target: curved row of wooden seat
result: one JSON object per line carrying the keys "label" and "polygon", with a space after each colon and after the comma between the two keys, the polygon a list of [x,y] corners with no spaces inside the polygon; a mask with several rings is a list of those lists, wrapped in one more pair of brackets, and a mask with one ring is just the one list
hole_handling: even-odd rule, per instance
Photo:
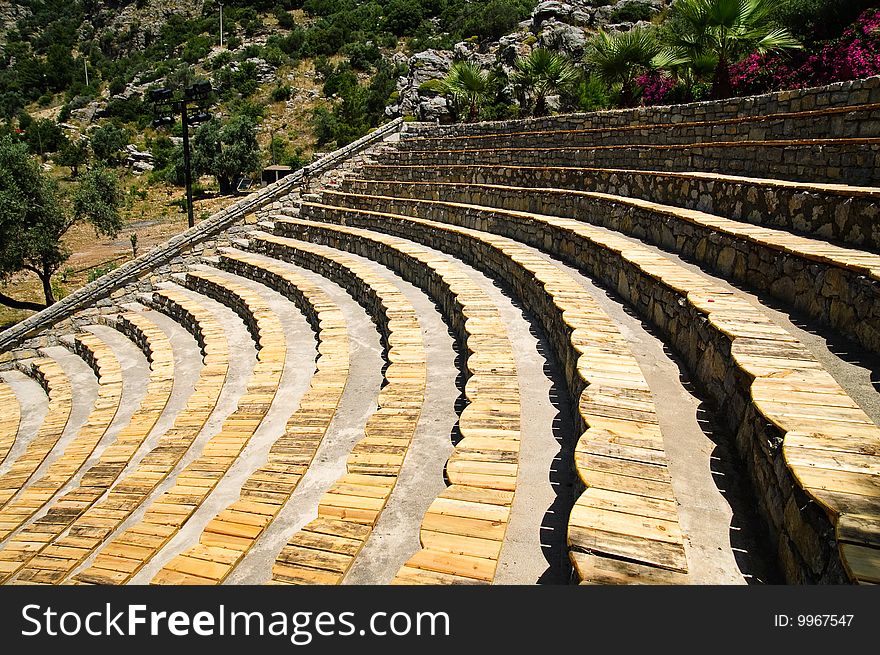
{"label": "curved row of wooden seat", "polygon": [[21,415],[21,409],[19,401],[13,389],[5,382],[0,379],[0,405],[3,409],[0,419],[0,464],[2,464],[15,442],[19,431]]}
{"label": "curved row of wooden seat", "polygon": [[660,169],[676,171],[706,170],[728,174],[768,177],[799,181],[871,185],[877,182],[877,171],[880,166],[880,138],[868,138],[716,141],[685,144],[656,144],[561,147],[489,147],[454,150],[398,150],[385,153],[382,158],[383,163],[394,165],[424,164],[427,160],[439,165],[481,164],[488,167],[501,164],[630,168],[647,170]]}
{"label": "curved row of wooden seat", "polygon": [[115,482],[148,436],[164,411],[172,392],[174,376],[174,358],[170,342],[164,332],[144,313],[128,312],[104,323],[118,329],[140,347],[150,363],[149,380],[143,400],[125,427],[118,432],[114,441],[103,450],[97,462],[85,471],[77,487],[69,491],[55,501],[44,515],[18,531],[0,549],[0,560],[3,566],[0,583],[12,577],[42,551],[39,544],[47,544],[58,537],[79,517],[98,501]]}
{"label": "curved row of wooden seat", "polygon": [[[556,265],[513,240],[481,232],[459,229],[452,240],[453,232],[440,229],[418,238],[509,283],[522,303],[542,324],[564,373],[575,406],[581,435],[576,447],[574,465],[586,489],[576,502],[569,521],[568,544],[578,580],[631,582],[640,578],[669,584],[686,581],[687,561],[661,434],[651,393],[631,350],[610,318],[579,283]],[[303,203],[302,216],[385,231],[400,237],[408,233],[395,228],[396,216],[365,211],[350,212],[333,207]],[[277,230],[300,229],[301,223],[276,222]]]}
{"label": "curved row of wooden seat", "polygon": [[49,398],[47,413],[36,435],[28,444],[25,450],[12,463],[10,468],[0,478],[0,507],[4,506],[31,478],[61,438],[69,419],[72,407],[72,388],[70,380],[62,368],[53,358],[42,357],[37,359],[18,363],[19,370],[31,376],[43,386]]}
{"label": "curved row of wooden seat", "polygon": [[351,183],[353,193],[373,201],[376,206],[407,206],[407,213],[419,215],[422,211],[435,214],[458,206],[476,205],[566,217],[606,227],[673,251],[724,277],[742,282],[760,292],[767,292],[789,306],[853,339],[871,352],[880,352],[880,254],[840,246],[779,230],[740,222],[694,210],[609,194],[562,189],[480,185],[362,181]]}
{"label": "curved row of wooden seat", "polygon": [[[117,530],[120,526],[174,470],[193,443],[212,414],[226,381],[229,363],[229,347],[224,330],[212,312],[181,290],[170,288],[156,291],[144,300],[155,309],[167,314],[191,332],[201,347],[203,358],[198,378],[184,408],[176,415],[173,425],[163,433],[154,447],[100,499],[74,520],[67,531],[47,542],[25,542],[21,544],[21,551],[33,551],[30,560],[15,577],[13,584],[57,584],[62,582]],[[145,530],[131,537],[132,545],[160,543],[169,533],[169,528],[162,526],[150,532]],[[114,571],[104,572],[111,582],[115,578]],[[20,567],[15,563],[10,568],[15,571]]]}
{"label": "curved row of wooden seat", "polygon": [[[490,167],[469,164],[444,166],[430,165],[393,166],[384,164],[367,164],[360,170],[363,178],[376,181],[476,184],[567,189],[602,192],[712,213],[732,219],[787,230],[873,251],[880,251],[880,188],[738,176],[698,171],[645,170],[610,168],[498,165]],[[348,189],[350,181],[346,180],[342,190]]]}
{"label": "curved row of wooden seat", "polygon": [[427,372],[424,344],[415,310],[396,285],[379,275],[368,266],[341,252],[308,243],[251,232],[251,244],[256,251],[306,267],[343,286],[373,317],[379,328],[388,365],[384,371],[385,382],[379,394],[377,408],[366,421],[363,438],[356,443],[347,458],[346,471],[323,495],[318,506],[318,517],[290,537],[278,556],[272,572],[275,583],[336,584],[341,582],[374,528],[394,489],[405,457],[414,436],[424,401]]}
{"label": "curved row of wooden seat", "polygon": [[[225,418],[220,430],[205,443],[199,455],[177,475],[174,485],[151,502],[141,520],[114,537],[100,549],[92,565],[74,576],[76,582],[125,584],[170,541],[208,497],[242,452],[269,411],[278,388],[286,359],[287,347],[280,319],[262,295],[224,275],[208,270],[187,272],[185,279],[186,285],[227,305],[241,315],[251,330],[258,348],[257,359],[248,381],[245,393],[239,398],[235,411]],[[142,539],[144,534],[162,538]]]}
{"label": "curved row of wooden seat", "polygon": [[76,335],[72,347],[94,370],[98,380],[98,392],[94,406],[85,423],[38,479],[32,480],[25,486],[0,509],[0,541],[7,537],[43,507],[72,479],[98,446],[113,422],[121,401],[123,388],[121,366],[113,350],[100,338],[88,331]]}
{"label": "curved row of wooden seat", "polygon": [[[714,120],[644,123],[611,126],[605,125],[574,129],[554,129],[446,135],[436,137],[404,134],[399,146],[404,150],[425,149],[455,149],[477,147],[487,144],[497,148],[511,142],[522,143],[534,142],[541,147],[552,147],[582,145],[632,144],[651,143],[661,138],[664,143],[671,144],[693,143],[697,140],[741,140],[800,139],[833,136],[876,137],[876,122],[880,115],[880,103],[820,108],[804,111],[739,116]],[[848,132],[842,125],[847,122],[853,125]]]}
{"label": "curved row of wooden seat", "polygon": [[[271,522],[277,517],[305,474],[335,415],[349,376],[350,364],[349,339],[345,317],[336,303],[318,286],[298,272],[271,260],[229,248],[220,257],[218,266],[237,275],[262,283],[285,296],[297,305],[309,321],[318,338],[318,355],[308,388],[286,423],[284,430],[271,446],[265,463],[255,470],[242,485],[240,497],[213,517],[201,532],[198,543],[171,559],[151,580],[151,584],[218,584],[223,582],[251,549]],[[328,525],[329,534],[334,534],[335,525]]]}
{"label": "curved row of wooden seat", "polygon": [[487,583],[493,580],[510,515],[519,468],[520,418],[519,383],[511,346],[498,311],[487,295],[460,267],[414,243],[377,233],[351,228],[328,229],[323,225],[300,223],[297,230],[288,224],[286,235],[348,251],[379,262],[422,289],[437,302],[456,335],[466,359],[467,380],[464,393],[468,404],[460,414],[459,428],[462,436],[447,462],[446,473],[450,486],[435,499],[425,514],[420,531],[422,549],[413,555],[399,571],[394,582],[404,584],[461,583]]}
{"label": "curved row of wooden seat", "polygon": [[[740,443],[750,442],[766,453],[766,461],[753,461],[751,474],[759,479],[759,493],[772,494],[792,488],[792,497],[786,498],[784,515],[774,515],[779,503],[763,503],[771,530],[780,541],[780,558],[795,557],[785,540],[803,537],[803,519],[819,533],[809,539],[833,539],[836,530],[836,553],[853,581],[878,581],[876,532],[869,527],[877,522],[878,470],[877,458],[880,431],[802,344],[751,304],[702,275],[690,271],[638,243],[571,219],[473,206],[452,211],[446,206],[441,213],[446,225],[403,216],[369,221],[385,230],[396,229],[409,236],[435,239],[446,230],[461,234],[459,225],[504,235],[553,254],[606,283],[663,332],[725,412],[725,417]],[[351,212],[367,213],[356,196],[324,195],[347,201],[346,220],[352,222]],[[817,503],[821,511],[799,501],[797,493],[804,492]],[[802,562],[804,572],[826,563]],[[362,203],[375,208],[375,198]]]}

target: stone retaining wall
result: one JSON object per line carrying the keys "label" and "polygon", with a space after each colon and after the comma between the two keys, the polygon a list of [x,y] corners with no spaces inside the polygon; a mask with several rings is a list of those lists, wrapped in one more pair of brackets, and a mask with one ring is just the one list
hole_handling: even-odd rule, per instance
{"label": "stone retaining wall", "polygon": [[623,127],[636,124],[645,125],[715,121],[748,116],[796,112],[880,102],[880,75],[868,78],[806,89],[790,90],[749,97],[694,103],[572,114],[512,121],[499,121],[442,126],[426,123],[407,123],[402,136],[433,136],[472,135],[558,129],[565,130]]}
{"label": "stone retaining wall", "polygon": [[[816,320],[832,327],[874,353],[880,353],[880,282],[865,271],[828,263],[821,257],[810,258],[751,239],[720,231],[711,226],[688,221],[674,215],[617,201],[572,193],[558,193],[495,187],[410,187],[399,185],[393,189],[397,198],[379,201],[368,196],[334,196],[337,202],[360,209],[410,215],[443,222],[460,209],[454,206],[418,201],[419,197],[430,200],[481,205],[484,209],[471,211],[469,215],[484,221],[496,215],[491,208],[564,217],[575,217],[581,221],[611,229],[679,254],[685,259],[697,262],[726,279],[741,281],[761,293],[767,293]],[[391,188],[376,191],[390,193]]]}
{"label": "stone retaining wall", "polygon": [[727,145],[720,143],[670,146],[656,145],[545,149],[523,140],[517,148],[446,151],[417,152],[403,151],[389,153],[381,159],[381,163],[391,165],[480,165],[488,167],[511,165],[615,168],[670,171],[700,171],[808,182],[842,183],[868,186],[880,184],[880,142],[827,142],[819,144],[807,142],[774,142],[739,144],[733,141]]}
{"label": "stone retaining wall", "polygon": [[591,147],[613,145],[654,144],[674,145],[718,141],[753,141],[860,138],[872,138],[880,136],[880,105],[867,105],[862,107],[843,107],[799,113],[747,117],[690,123],[660,124],[648,126],[640,125],[610,129],[598,128],[579,130],[551,130],[540,132],[512,133],[469,136],[413,138],[402,140],[401,147],[406,150],[424,150],[514,146],[530,144],[542,147]]}
{"label": "stone retaining wall", "polygon": [[721,177],[709,174],[604,169],[497,166],[493,167],[463,166],[385,167],[369,166],[364,168],[364,177],[371,180],[492,184],[533,188],[542,187],[601,192],[693,209],[773,228],[778,228],[870,250],[880,250],[880,190],[837,189],[815,185]]}

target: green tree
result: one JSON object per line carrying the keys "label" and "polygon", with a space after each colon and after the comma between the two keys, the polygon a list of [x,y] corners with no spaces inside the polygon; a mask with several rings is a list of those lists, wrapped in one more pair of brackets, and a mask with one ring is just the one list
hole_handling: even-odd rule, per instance
{"label": "green tree", "polygon": [[652,61],[660,52],[661,48],[652,29],[637,27],[627,32],[610,34],[601,29],[590,43],[585,56],[585,62],[601,80],[610,86],[620,89],[620,103],[627,108],[636,104],[638,93],[636,79],[638,75],[652,67]]}
{"label": "green tree", "polygon": [[201,174],[214,175],[218,182],[221,194],[229,194],[233,192],[236,182],[243,174],[257,171],[260,164],[259,146],[257,142],[255,122],[250,117],[238,115],[222,126],[216,119],[208,122],[198,129],[193,139],[193,155],[192,160],[193,170]]}
{"label": "green tree", "polygon": [[68,141],[62,148],[56,160],[59,165],[70,167],[72,177],[78,177],[78,168],[87,162],[88,158],[88,142],[85,138],[74,141]]}
{"label": "green tree", "polygon": [[708,56],[715,62],[711,94],[713,98],[725,98],[732,95],[729,68],[740,57],[751,52],[763,53],[801,47],[799,43],[788,29],[776,25],[773,16],[779,5],[778,0],[677,0],[671,9],[669,24],[664,38],[669,48],[666,60],[681,62],[700,62],[704,66]]}
{"label": "green tree", "polygon": [[531,107],[534,116],[544,116],[547,112],[547,96],[568,92],[581,79],[581,74],[566,56],[543,48],[536,48],[526,57],[517,58],[515,69],[511,79],[520,98],[521,104],[524,108]]}
{"label": "green tree", "polygon": [[118,127],[112,123],[108,123],[94,131],[91,138],[92,149],[96,159],[100,162],[107,165],[115,165],[118,161],[117,157],[119,152],[129,143],[129,133],[123,128]]}
{"label": "green tree", "polygon": [[464,113],[468,122],[472,122],[478,119],[480,107],[486,100],[491,88],[489,73],[482,70],[477,64],[467,61],[454,62],[444,79],[429,80],[422,85],[423,89],[436,92],[446,97],[457,117]]}
{"label": "green tree", "polygon": [[385,16],[384,25],[387,30],[398,36],[412,35],[421,23],[424,17],[423,10],[418,0],[390,0],[385,9]]}
{"label": "green tree", "polygon": [[66,144],[67,140],[62,131],[61,127],[54,121],[50,119],[38,119],[30,122],[25,128],[25,138],[32,152],[41,156],[46,154],[60,151]]}
{"label": "green tree", "polygon": [[[23,270],[32,272],[38,276],[42,284],[46,306],[55,302],[50,278],[69,257],[70,251],[63,243],[63,236],[75,225],[87,222],[94,226],[96,233],[114,237],[123,223],[118,210],[122,199],[113,175],[99,168],[83,175],[74,192],[71,204],[64,202],[56,183],[42,173],[36,161],[29,156],[25,147],[5,136],[0,142],[0,241],[5,245],[0,251],[0,277],[4,278]],[[32,304],[25,303],[3,296],[0,300],[11,306],[33,308]]]}

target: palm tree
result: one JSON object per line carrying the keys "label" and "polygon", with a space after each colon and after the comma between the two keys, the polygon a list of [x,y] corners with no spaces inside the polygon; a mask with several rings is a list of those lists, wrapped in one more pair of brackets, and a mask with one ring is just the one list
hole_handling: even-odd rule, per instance
{"label": "palm tree", "polygon": [[665,38],[668,48],[664,55],[667,60],[695,69],[714,64],[712,91],[712,98],[725,98],[731,95],[729,67],[740,56],[749,52],[763,53],[801,47],[799,43],[787,29],[777,26],[772,19],[778,0],[676,0],[672,9]]}
{"label": "palm tree", "polygon": [[531,96],[535,117],[547,114],[547,97],[570,89],[580,80],[581,74],[566,56],[551,51],[544,48],[536,48],[526,57],[519,57],[515,63],[515,71],[510,78],[523,105],[529,104],[527,99]]}
{"label": "palm tree", "polygon": [[473,122],[477,120],[480,107],[486,99],[491,90],[491,73],[484,72],[476,63],[465,61],[454,62],[445,78],[430,80],[424,83],[421,88],[439,93],[451,101],[452,105],[458,112],[462,107],[466,108],[467,122]]}
{"label": "palm tree", "polygon": [[635,80],[639,74],[653,67],[652,60],[660,53],[661,48],[656,38],[654,30],[649,28],[635,27],[629,31],[611,34],[600,30],[590,44],[584,60],[602,80],[611,86],[620,88],[621,104],[626,107],[635,105],[637,93]]}

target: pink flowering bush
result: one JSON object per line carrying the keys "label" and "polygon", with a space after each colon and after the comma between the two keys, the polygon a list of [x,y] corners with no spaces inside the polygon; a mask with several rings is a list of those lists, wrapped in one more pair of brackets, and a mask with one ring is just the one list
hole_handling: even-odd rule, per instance
{"label": "pink flowering bush", "polygon": [[644,73],[636,78],[636,83],[642,90],[642,100],[645,105],[656,105],[664,103],[676,84],[673,78],[656,71],[652,71]]}
{"label": "pink flowering bush", "polygon": [[641,103],[646,106],[682,103],[699,100],[708,95],[711,85],[707,83],[697,83],[692,86],[667,74],[660,71],[649,71],[636,78],[636,84],[642,90]]}
{"label": "pink flowering bush", "polygon": [[855,23],[846,30],[840,38],[827,42],[818,51],[810,52],[803,51],[788,55],[760,55],[755,53],[731,67],[731,83],[736,95],[748,95],[783,89],[800,88],[867,77],[880,74],[880,9],[871,9],[864,12]]}

